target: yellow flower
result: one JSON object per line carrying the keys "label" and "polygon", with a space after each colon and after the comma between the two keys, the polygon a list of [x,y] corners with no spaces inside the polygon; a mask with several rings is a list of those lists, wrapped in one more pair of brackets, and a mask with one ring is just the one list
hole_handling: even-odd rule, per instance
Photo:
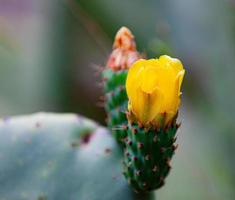
{"label": "yellow flower", "polygon": [[181,62],[177,59],[165,55],[157,59],[153,59],[147,60],[141,59],[137,61],[133,64],[129,70],[126,83],[126,88],[129,101],[128,109],[137,121],[144,125],[151,123],[157,126],[165,126],[169,124],[177,113],[180,103],[180,97],[181,93],[180,90],[185,71]]}

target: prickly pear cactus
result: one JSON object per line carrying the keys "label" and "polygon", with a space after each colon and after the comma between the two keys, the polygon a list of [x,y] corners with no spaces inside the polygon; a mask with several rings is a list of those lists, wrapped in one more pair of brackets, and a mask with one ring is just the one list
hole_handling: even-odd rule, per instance
{"label": "prickly pear cactus", "polygon": [[114,42],[113,47],[113,51],[110,56],[108,60],[107,64],[102,74],[104,86],[104,91],[105,95],[104,99],[105,103],[105,109],[107,113],[107,122],[108,126],[112,131],[113,135],[119,144],[123,144],[123,141],[126,136],[126,131],[122,130],[122,126],[126,124],[126,113],[125,115],[128,100],[125,88],[125,85],[128,69],[133,63],[141,57],[141,56],[136,50],[135,42],[134,37],[130,31],[130,30],[123,26],[117,33]]}
{"label": "prickly pear cactus", "polygon": [[99,126],[91,120],[86,119],[74,114],[59,114],[39,113],[34,115],[9,118],[4,118],[0,122],[0,199],[9,200],[66,200],[64,199],[73,200],[119,200],[152,199],[151,195],[143,196],[136,196],[128,187],[126,182],[121,175],[121,168],[120,164],[122,157],[119,149],[107,130]]}
{"label": "prickly pear cactus", "polygon": [[[170,162],[176,147],[175,142],[176,138],[175,135],[178,128],[176,121],[180,99],[180,89],[184,74],[184,70],[182,64],[179,60],[166,55],[158,57],[160,59],[149,59],[151,60],[139,59],[141,57],[137,55],[131,64],[127,65],[122,65],[127,57],[124,53],[118,55],[115,48],[108,63],[108,68],[103,72],[106,103],[106,109],[108,116],[108,124],[112,129],[116,140],[121,143],[124,150],[124,175],[129,183],[136,192],[145,192],[157,189],[164,185],[164,181],[170,170]],[[125,49],[132,48],[137,54],[132,34],[125,28],[118,32],[114,42],[114,47],[125,48]]]}

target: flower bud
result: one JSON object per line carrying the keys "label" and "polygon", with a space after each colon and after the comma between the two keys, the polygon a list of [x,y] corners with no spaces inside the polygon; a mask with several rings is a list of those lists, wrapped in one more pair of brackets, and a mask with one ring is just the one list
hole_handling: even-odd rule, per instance
{"label": "flower bud", "polygon": [[124,27],[122,27],[116,34],[113,46],[113,50],[108,60],[107,65],[107,66],[115,71],[127,69],[137,60],[141,58],[141,56],[136,49],[136,45],[135,42],[134,37],[128,28]]}
{"label": "flower bud", "polygon": [[185,71],[181,62],[177,59],[165,55],[157,59],[148,59],[150,60],[141,59],[137,61],[133,64],[129,70],[126,83],[126,87],[127,93],[129,100],[129,104],[128,108],[131,114],[132,119],[129,120],[133,121],[133,120],[146,126],[149,124],[159,127],[164,127],[170,124],[176,115],[180,104],[181,86]]}

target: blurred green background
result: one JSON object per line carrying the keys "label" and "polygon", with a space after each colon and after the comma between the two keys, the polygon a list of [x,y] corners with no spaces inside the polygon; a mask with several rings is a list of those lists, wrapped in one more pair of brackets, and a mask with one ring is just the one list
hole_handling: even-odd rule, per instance
{"label": "blurred green background", "polygon": [[94,65],[103,66],[110,52],[114,35],[119,28],[124,25],[130,28],[136,37],[138,49],[151,57],[167,54],[180,58],[186,69],[186,74],[183,86],[183,102],[181,108],[180,118],[182,125],[178,135],[179,149],[173,161],[173,169],[166,181],[166,186],[157,192],[157,199],[195,199],[231,200],[235,199],[235,68],[235,1],[231,0],[135,0],[25,0],[0,0],[0,115],[5,116],[31,113],[36,111],[75,112],[83,114],[104,124],[105,115],[103,110],[96,106],[99,97],[102,93],[102,89],[98,85],[100,77],[96,75]]}

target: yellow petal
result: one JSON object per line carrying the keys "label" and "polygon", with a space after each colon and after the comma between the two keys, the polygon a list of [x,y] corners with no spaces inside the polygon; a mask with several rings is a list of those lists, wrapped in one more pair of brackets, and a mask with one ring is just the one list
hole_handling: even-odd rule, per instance
{"label": "yellow petal", "polygon": [[162,103],[161,107],[160,112],[163,113],[168,111],[170,106],[171,106],[171,102],[174,97],[173,98],[174,90],[174,83],[175,77],[173,71],[169,68],[163,68],[165,67],[158,69],[158,81],[157,86],[163,95],[164,96],[164,100]]}
{"label": "yellow petal", "polygon": [[131,67],[128,72],[126,83],[126,88],[127,94],[129,97],[132,96],[133,92],[136,91],[136,90],[139,86],[140,85],[140,81],[138,80],[142,70],[144,69],[144,65],[146,60],[142,59],[141,59],[137,61],[131,66]]}
{"label": "yellow petal", "polygon": [[180,103],[180,99],[181,91],[180,93],[181,86],[185,71],[183,70],[181,71],[180,71],[176,77],[175,82],[174,93],[173,98],[171,103],[171,107],[168,111],[169,114],[170,112],[174,114],[175,112],[175,115],[178,110]]}
{"label": "yellow petal", "polygon": [[178,88],[178,94],[180,97],[181,91],[181,87],[185,72],[185,70],[181,70],[177,75],[176,80],[176,85],[178,86],[177,90]]}
{"label": "yellow petal", "polygon": [[183,66],[180,60],[175,58],[171,58],[170,56],[164,55],[162,56],[160,56],[159,61],[166,66],[170,67],[174,70],[176,74],[180,71],[183,70]]}
{"label": "yellow petal", "polygon": [[148,122],[152,121],[159,112],[161,104],[162,99],[163,97],[159,89],[157,88],[154,89],[151,93],[147,93],[145,92],[139,87],[140,88],[136,91],[136,95],[134,99],[133,97],[131,100],[131,107],[134,113],[139,121],[144,124]]}
{"label": "yellow petal", "polygon": [[154,67],[156,66],[151,66],[151,64],[149,67],[145,67],[142,72],[139,78],[140,84],[142,90],[147,93],[151,93],[158,85],[159,76],[158,71],[159,73],[159,68]]}

